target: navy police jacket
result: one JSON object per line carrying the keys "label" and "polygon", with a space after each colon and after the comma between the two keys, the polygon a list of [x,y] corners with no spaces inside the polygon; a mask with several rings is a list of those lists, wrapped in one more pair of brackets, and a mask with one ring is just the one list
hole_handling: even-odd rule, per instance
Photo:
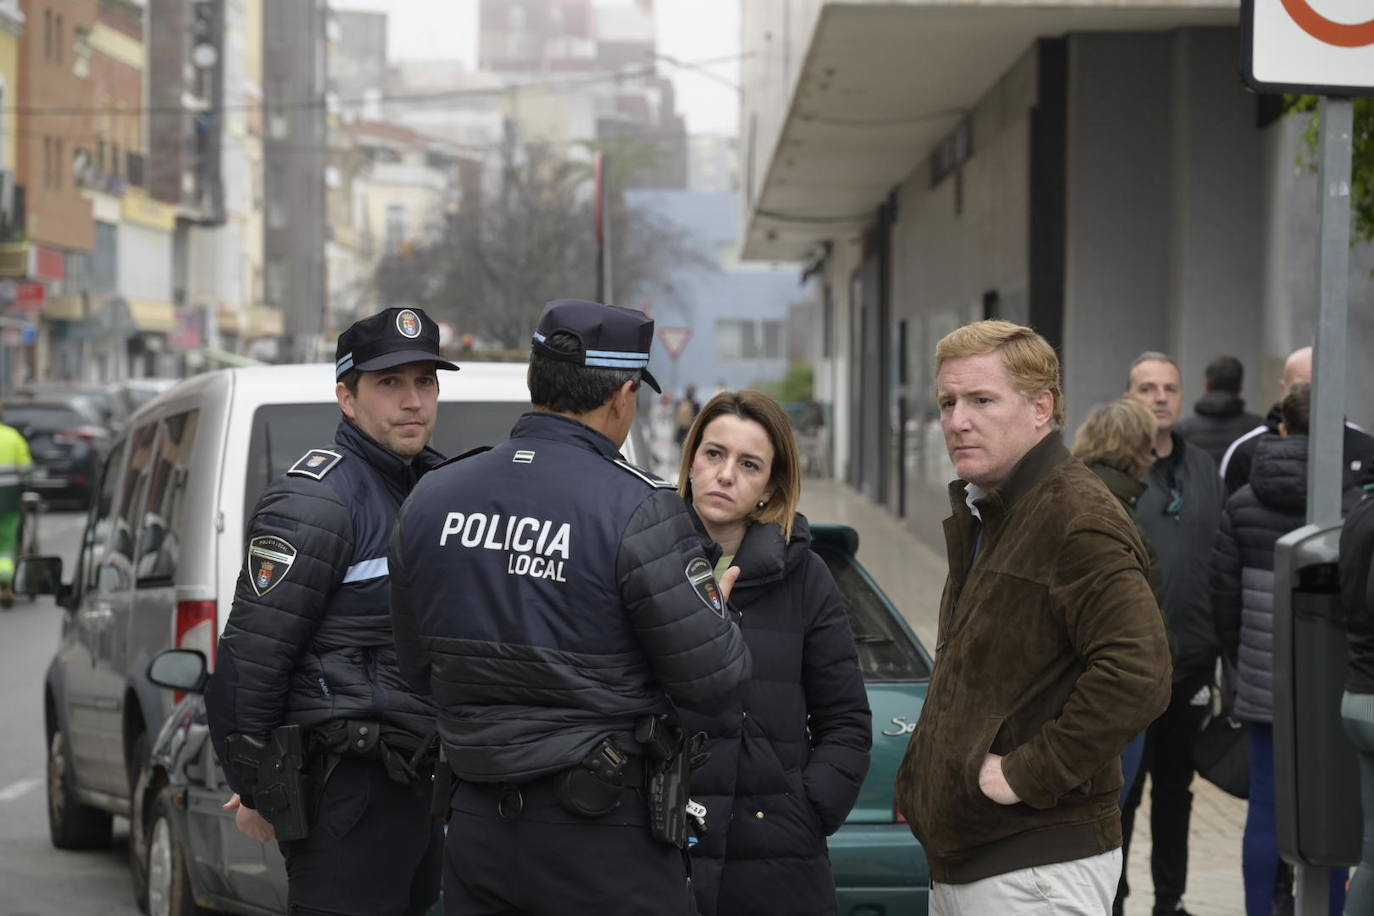
{"label": "navy police jacket", "polygon": [[[229,734],[242,733],[262,738],[281,724],[314,725],[334,719],[374,719],[389,722],[423,738],[434,731],[433,705],[401,679],[392,637],[386,549],[398,510],[420,475],[443,460],[430,448],[408,462],[375,442],[345,418],[330,449],[312,449],[262,494],[248,528],[245,562],[237,583],[232,609],[219,644],[216,669],[206,691],[206,706],[212,737],[223,761],[223,741]],[[231,766],[224,767],[231,786],[251,802],[251,784]]]}
{"label": "navy police jacket", "polygon": [[750,673],[746,644],[718,591],[704,547],[681,498],[671,486],[626,463],[608,438],[574,419],[537,411],[520,418],[508,441],[493,449],[450,462],[426,476],[403,507],[389,553],[394,627],[401,670],[419,690],[432,690],[448,762],[459,777],[470,781],[521,782],[569,768],[609,737],[624,751],[634,752],[633,728],[639,716],[668,711],[673,703],[690,707],[732,702]]}

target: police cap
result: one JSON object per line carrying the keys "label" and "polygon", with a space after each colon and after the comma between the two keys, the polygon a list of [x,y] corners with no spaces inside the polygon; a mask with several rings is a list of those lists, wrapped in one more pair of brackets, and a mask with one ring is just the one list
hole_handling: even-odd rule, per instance
{"label": "police cap", "polygon": [[[640,371],[640,377],[656,392],[661,393],[660,385],[647,368],[654,335],[654,320],[637,310],[578,299],[563,299],[549,302],[541,315],[533,341],[533,348],[546,357],[592,367]],[[563,352],[546,345],[547,338],[560,330],[573,336],[582,344],[577,351]]]}
{"label": "police cap", "polygon": [[458,366],[440,357],[438,325],[420,308],[388,308],[377,314],[358,320],[340,335],[336,348],[336,380],[350,370],[376,371],[414,362],[433,362],[438,369],[457,370]]}

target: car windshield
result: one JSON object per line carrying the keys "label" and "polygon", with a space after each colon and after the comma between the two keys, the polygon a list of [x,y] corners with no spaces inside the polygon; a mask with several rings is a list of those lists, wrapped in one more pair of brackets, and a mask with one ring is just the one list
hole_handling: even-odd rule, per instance
{"label": "car windshield", "polygon": [[866,682],[890,682],[927,680],[930,675],[929,667],[907,632],[895,618],[896,610],[870,583],[851,557],[830,545],[819,543],[812,546],[826,562],[848,606],[861,669]]}
{"label": "car windshield", "polygon": [[79,427],[88,421],[74,410],[58,406],[36,405],[15,405],[6,406],[2,414],[4,422],[19,429],[33,432],[46,433]]}
{"label": "car windshield", "polygon": [[[337,403],[317,403],[261,406],[254,413],[245,490],[244,518],[248,518],[267,484],[281,475],[311,448],[327,447],[333,440],[341,416]],[[527,401],[480,402],[440,401],[435,430],[431,445],[445,456],[453,456],[479,446],[492,446],[504,441],[520,415],[530,409]]]}
{"label": "car windshield", "polygon": [[129,387],[125,389],[125,396],[129,403],[132,412],[152,400],[165,389]]}

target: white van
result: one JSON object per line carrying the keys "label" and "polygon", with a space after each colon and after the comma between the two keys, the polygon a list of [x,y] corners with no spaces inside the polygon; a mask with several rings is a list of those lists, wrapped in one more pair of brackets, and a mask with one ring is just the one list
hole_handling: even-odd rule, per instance
{"label": "white van", "polygon": [[[60,848],[88,848],[109,843],[112,815],[129,816],[132,791],[147,760],[149,746],[173,704],[172,692],[151,685],[144,674],[152,657],[172,646],[200,649],[210,660],[229,611],[242,560],[245,524],[263,489],[309,449],[330,444],[341,415],[334,397],[333,366],[320,364],[222,370],[188,379],[154,399],[132,417],[109,454],[88,518],[72,582],[61,584],[60,558],[29,558],[22,573],[31,591],[57,594],[65,612],[61,641],[47,673],[44,697],[49,763],[49,820],[52,843]],[[529,409],[525,364],[472,362],[455,374],[443,373],[434,447],[447,456],[504,440],[519,415]],[[143,845],[136,826],[131,844],[136,894],[142,896]],[[634,461],[634,446],[627,442],[626,456]]]}

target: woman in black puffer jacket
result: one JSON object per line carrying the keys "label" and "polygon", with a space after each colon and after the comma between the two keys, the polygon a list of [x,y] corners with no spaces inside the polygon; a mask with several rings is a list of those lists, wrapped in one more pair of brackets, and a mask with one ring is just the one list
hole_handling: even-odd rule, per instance
{"label": "woman in black puffer jacket", "polygon": [[776,401],[754,390],[717,394],[697,417],[686,438],[679,487],[705,533],[721,550],[717,574],[734,565],[742,570],[729,600],[740,615],[754,665],[741,703],[709,715],[683,713],[685,728],[708,733],[710,758],[692,777],[692,797],[707,806],[707,833],[693,849],[693,882],[702,916],[813,916],[837,911],[825,837],[840,827],[855,803],[870,760],[871,717],[846,606],[823,559],[811,551],[808,521],[795,512],[800,494],[799,453],[786,414]]}

